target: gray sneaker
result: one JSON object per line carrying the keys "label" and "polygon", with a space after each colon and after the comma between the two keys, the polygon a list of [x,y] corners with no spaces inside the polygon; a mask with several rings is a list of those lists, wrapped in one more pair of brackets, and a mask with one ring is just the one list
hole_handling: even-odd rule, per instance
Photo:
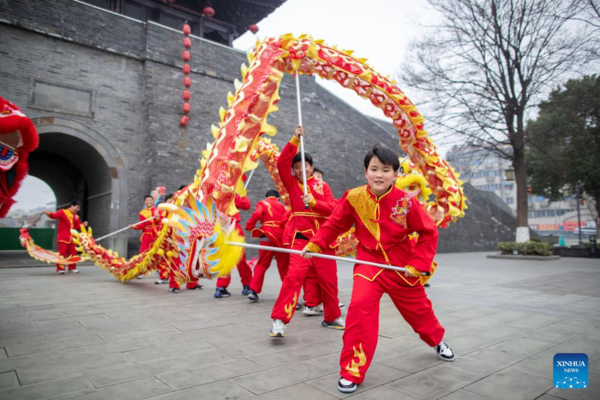
{"label": "gray sneaker", "polygon": [[332,322],[322,321],[322,326],[328,328],[330,328],[340,330],[344,330],[345,328],[345,322],[343,318],[339,317]]}

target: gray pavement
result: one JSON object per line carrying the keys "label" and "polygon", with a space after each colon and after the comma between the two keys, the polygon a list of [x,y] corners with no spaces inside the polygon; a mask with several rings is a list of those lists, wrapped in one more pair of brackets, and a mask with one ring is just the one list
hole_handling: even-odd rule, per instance
{"label": "gray pavement", "polygon": [[[270,268],[260,302],[253,304],[240,294],[241,286],[236,275],[231,286],[232,298],[213,299],[214,281],[205,281],[205,290],[169,294],[166,285],[154,285],[154,275],[122,285],[97,266],[82,266],[80,274],[56,275],[52,267],[0,269],[0,399],[244,399],[334,399],[344,397],[360,399],[544,399],[600,399],[600,260],[580,259],[540,262],[485,259],[486,253],[456,253],[437,256],[440,267],[428,292],[438,317],[447,330],[446,340],[460,357],[453,363],[442,363],[402,319],[387,296],[381,302],[379,347],[365,381],[352,397],[337,392],[342,332],[321,328],[321,317],[305,317],[298,312],[287,329],[285,339],[272,339],[267,335],[271,325],[269,315],[280,286],[275,268]],[[554,354],[586,352],[590,359],[588,389],[554,389],[552,379]],[[339,268],[340,300],[348,304],[351,291],[351,268],[345,264]]]}

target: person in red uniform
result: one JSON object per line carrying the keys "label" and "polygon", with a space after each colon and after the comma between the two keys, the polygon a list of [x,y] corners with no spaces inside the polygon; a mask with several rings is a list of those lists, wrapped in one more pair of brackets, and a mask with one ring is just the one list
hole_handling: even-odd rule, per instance
{"label": "person in red uniform", "polygon": [[[145,208],[139,212],[139,224],[130,225],[129,227],[138,230],[142,230],[140,249],[140,254],[142,253],[152,246],[158,235],[160,222],[158,217],[159,215],[158,209],[154,205],[154,198],[148,194],[144,199]],[[159,280],[155,282],[156,284],[167,283],[167,271],[161,270]],[[141,275],[136,278],[141,279]]]}
{"label": "person in red uniform", "polygon": [[[298,126],[292,139],[283,149],[277,162],[278,168],[282,182],[289,194],[291,205],[291,215],[286,224],[283,237],[283,246],[301,251],[317,231],[325,222],[335,206],[336,202],[328,185],[312,177],[313,161],[309,154],[305,154],[305,164],[307,180],[307,195],[303,191],[302,163],[298,148],[300,141],[300,136],[304,134],[302,127]],[[344,329],[344,324],[338,302],[337,267],[335,261],[321,259],[307,260],[296,254],[291,254],[288,272],[283,282],[280,293],[272,311],[273,326],[270,333],[270,337],[283,337],[285,326],[292,318],[296,308],[302,286],[310,269],[314,269],[321,289],[324,307],[324,319],[321,326],[337,329]],[[333,255],[333,250],[327,249],[323,251]],[[293,175],[288,172],[293,170]]]}
{"label": "person in red uniform", "polygon": [[[58,220],[57,234],[58,252],[62,257],[67,258],[71,256],[77,255],[76,245],[71,236],[71,229],[80,230],[80,225],[87,226],[87,221],[81,222],[77,214],[81,209],[81,203],[77,200],[72,200],[69,207],[66,209],[62,209],[55,212],[46,211],[45,213],[49,218]],[[65,269],[64,265],[56,264],[58,274],[65,274]],[[69,272],[78,273],[77,264],[69,264]]]}
{"label": "person in red uniform", "polygon": [[[252,270],[246,260],[246,254],[244,250],[242,257],[237,266],[243,288],[241,293],[246,296],[250,294],[250,286],[252,279]],[[218,278],[216,284],[216,288],[214,296],[216,298],[230,297],[231,295],[227,288],[231,281],[231,275]],[[234,203],[236,208],[240,210],[249,210],[251,207],[251,201],[246,197],[235,194]],[[243,228],[240,224],[241,218],[239,210],[233,217],[235,218],[236,222],[235,228],[241,236],[244,236]],[[243,177],[245,182],[245,174]]]}
{"label": "person in red uniform", "polygon": [[[283,234],[282,221],[287,211],[284,205],[279,201],[280,195],[276,190],[268,190],[265,199],[257,203],[255,210],[246,223],[245,229],[252,232],[252,237],[257,237],[264,238],[260,243],[261,246],[281,247],[281,243]],[[261,249],[259,252],[259,257],[255,267],[248,297],[250,301],[259,301],[258,293],[261,293],[265,274],[275,256],[278,269],[282,282],[287,272],[289,260],[289,254]],[[256,225],[260,220],[261,226],[256,229]]]}
{"label": "person in red uniform", "polygon": [[[388,149],[375,146],[364,159],[365,173],[368,184],[346,192],[329,219],[301,252],[305,258],[311,259],[313,253],[318,253],[329,246],[340,234],[355,226],[358,242],[357,259],[384,264],[406,267],[405,273],[357,263],[354,268],[354,280],[340,360],[341,376],[337,388],[344,393],[354,392],[363,380],[375,353],[378,336],[379,312],[380,299],[385,292],[389,295],[397,309],[423,341],[436,350],[439,357],[445,361],[454,361],[454,354],[443,340],[445,332],[434,313],[423,286],[428,277],[421,276],[421,272],[432,272],[437,265],[433,261],[436,252],[438,237],[437,227],[425,212],[418,201],[394,186],[399,166],[398,156]],[[416,245],[411,242],[414,232],[418,233],[419,239]]]}

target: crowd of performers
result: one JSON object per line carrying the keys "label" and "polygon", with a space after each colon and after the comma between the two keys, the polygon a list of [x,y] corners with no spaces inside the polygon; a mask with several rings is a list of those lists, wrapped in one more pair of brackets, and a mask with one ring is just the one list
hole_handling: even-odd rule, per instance
{"label": "crowd of performers", "polygon": [[[311,155],[305,152],[306,194],[303,185],[302,158],[298,151],[303,129],[298,126],[293,137],[282,150],[277,163],[282,182],[290,197],[291,210],[280,203],[278,191],[268,190],[264,199],[258,202],[244,228],[264,246],[299,250],[302,254],[291,254],[261,249],[253,272],[244,255],[237,266],[243,288],[242,293],[251,301],[258,301],[266,272],[275,257],[282,285],[270,315],[273,321],[270,336],[275,338],[284,337],[286,327],[291,321],[296,310],[301,308],[299,299],[302,288],[304,293],[303,313],[307,315],[323,315],[322,327],[344,330],[338,389],[345,393],[354,392],[363,381],[375,353],[378,335],[380,298],[387,293],[402,316],[426,344],[433,348],[441,360],[453,362],[455,355],[443,340],[445,331],[435,315],[424,288],[428,278],[423,273],[433,273],[437,265],[433,260],[437,247],[438,233],[436,225],[426,213],[420,203],[394,185],[400,167],[397,155],[389,149],[376,146],[365,156],[364,167],[367,184],[347,191],[341,199],[335,199],[328,184],[323,179],[323,173],[314,167]],[[405,273],[358,263],[354,266],[352,295],[345,322],[342,316],[343,305],[339,299],[336,261],[314,257],[315,253],[335,255],[334,245],[338,236],[353,227],[358,240],[357,259],[407,268]],[[58,237],[59,253],[65,257],[76,254],[75,245],[71,238],[70,229],[78,229],[80,204],[74,201],[68,209],[46,214],[51,218],[58,219]],[[145,251],[155,240],[161,228],[162,213],[156,208],[153,196],[144,198],[145,207],[139,214],[140,223],[129,226],[142,231],[140,252]],[[170,293],[178,293],[180,288],[174,274],[179,268],[178,259],[174,258],[160,266],[158,284],[168,284]],[[219,299],[232,296],[228,289],[232,277],[228,276],[217,279],[214,297]],[[236,195],[235,206],[241,211],[251,210],[249,198]],[[203,289],[196,279],[185,284],[188,290]],[[234,217],[237,231],[243,234],[239,211]],[[64,266],[57,265],[58,273],[64,273]],[[78,272],[74,263],[68,267],[73,272]]]}

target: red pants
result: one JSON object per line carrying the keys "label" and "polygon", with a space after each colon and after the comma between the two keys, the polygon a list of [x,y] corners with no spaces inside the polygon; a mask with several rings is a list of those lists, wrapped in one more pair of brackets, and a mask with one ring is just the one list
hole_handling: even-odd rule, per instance
{"label": "red pants", "polygon": [[[67,258],[70,256],[77,256],[76,246],[77,247],[73,240],[71,243],[58,242],[58,252],[62,257]],[[65,270],[65,266],[60,264],[56,264],[57,268],[57,271]],[[78,264],[70,264],[68,270],[75,270]]]}
{"label": "red pants", "polygon": [[[181,262],[179,258],[177,258],[171,262],[168,267],[169,288],[180,288],[179,284],[175,278],[175,271],[180,268]],[[186,283],[186,289],[193,289],[199,285],[198,278],[195,278],[192,274],[188,274],[190,281]]]}
{"label": "red pants", "polygon": [[[305,259],[300,256],[295,254],[291,254],[288,272],[283,282],[279,296],[275,304],[271,315],[272,319],[280,319],[287,325],[293,316],[298,299],[299,294],[307,275],[312,268],[315,271],[317,279],[322,291],[324,310],[324,317],[325,321],[331,322],[338,318],[341,314],[338,303],[337,264],[332,260],[327,260],[319,258]],[[292,248],[296,250],[302,250],[308,241],[296,239]]]}
{"label": "red pants", "polygon": [[322,298],[321,289],[318,283],[317,277],[314,269],[310,269],[306,277],[303,288],[304,292],[304,305],[311,307],[315,307],[322,303]]}
{"label": "red pants", "polygon": [[410,287],[394,271],[385,270],[372,281],[359,276],[354,276],[353,290],[346,321],[346,326],[343,338],[343,347],[340,358],[341,376],[357,384],[361,384],[372,361],[378,338],[380,300],[383,294],[387,293],[402,316],[411,326],[424,342],[431,346],[438,345],[443,339],[445,330],[440,324],[433,311],[431,302],[427,297],[423,286],[417,285]]}
{"label": "red pants", "polygon": [[[288,271],[289,258],[289,254],[267,250],[261,250],[259,252],[259,257],[255,267],[250,287],[253,290],[257,293],[261,293],[265,274],[271,263],[274,256],[277,263],[277,266],[281,280],[283,281]],[[265,246],[276,247],[276,245],[270,241],[261,241],[259,245]]]}
{"label": "red pants", "polygon": [[152,235],[148,234],[144,234],[141,239],[140,251],[140,255],[142,253],[152,246],[152,245],[156,239],[156,237]]}

